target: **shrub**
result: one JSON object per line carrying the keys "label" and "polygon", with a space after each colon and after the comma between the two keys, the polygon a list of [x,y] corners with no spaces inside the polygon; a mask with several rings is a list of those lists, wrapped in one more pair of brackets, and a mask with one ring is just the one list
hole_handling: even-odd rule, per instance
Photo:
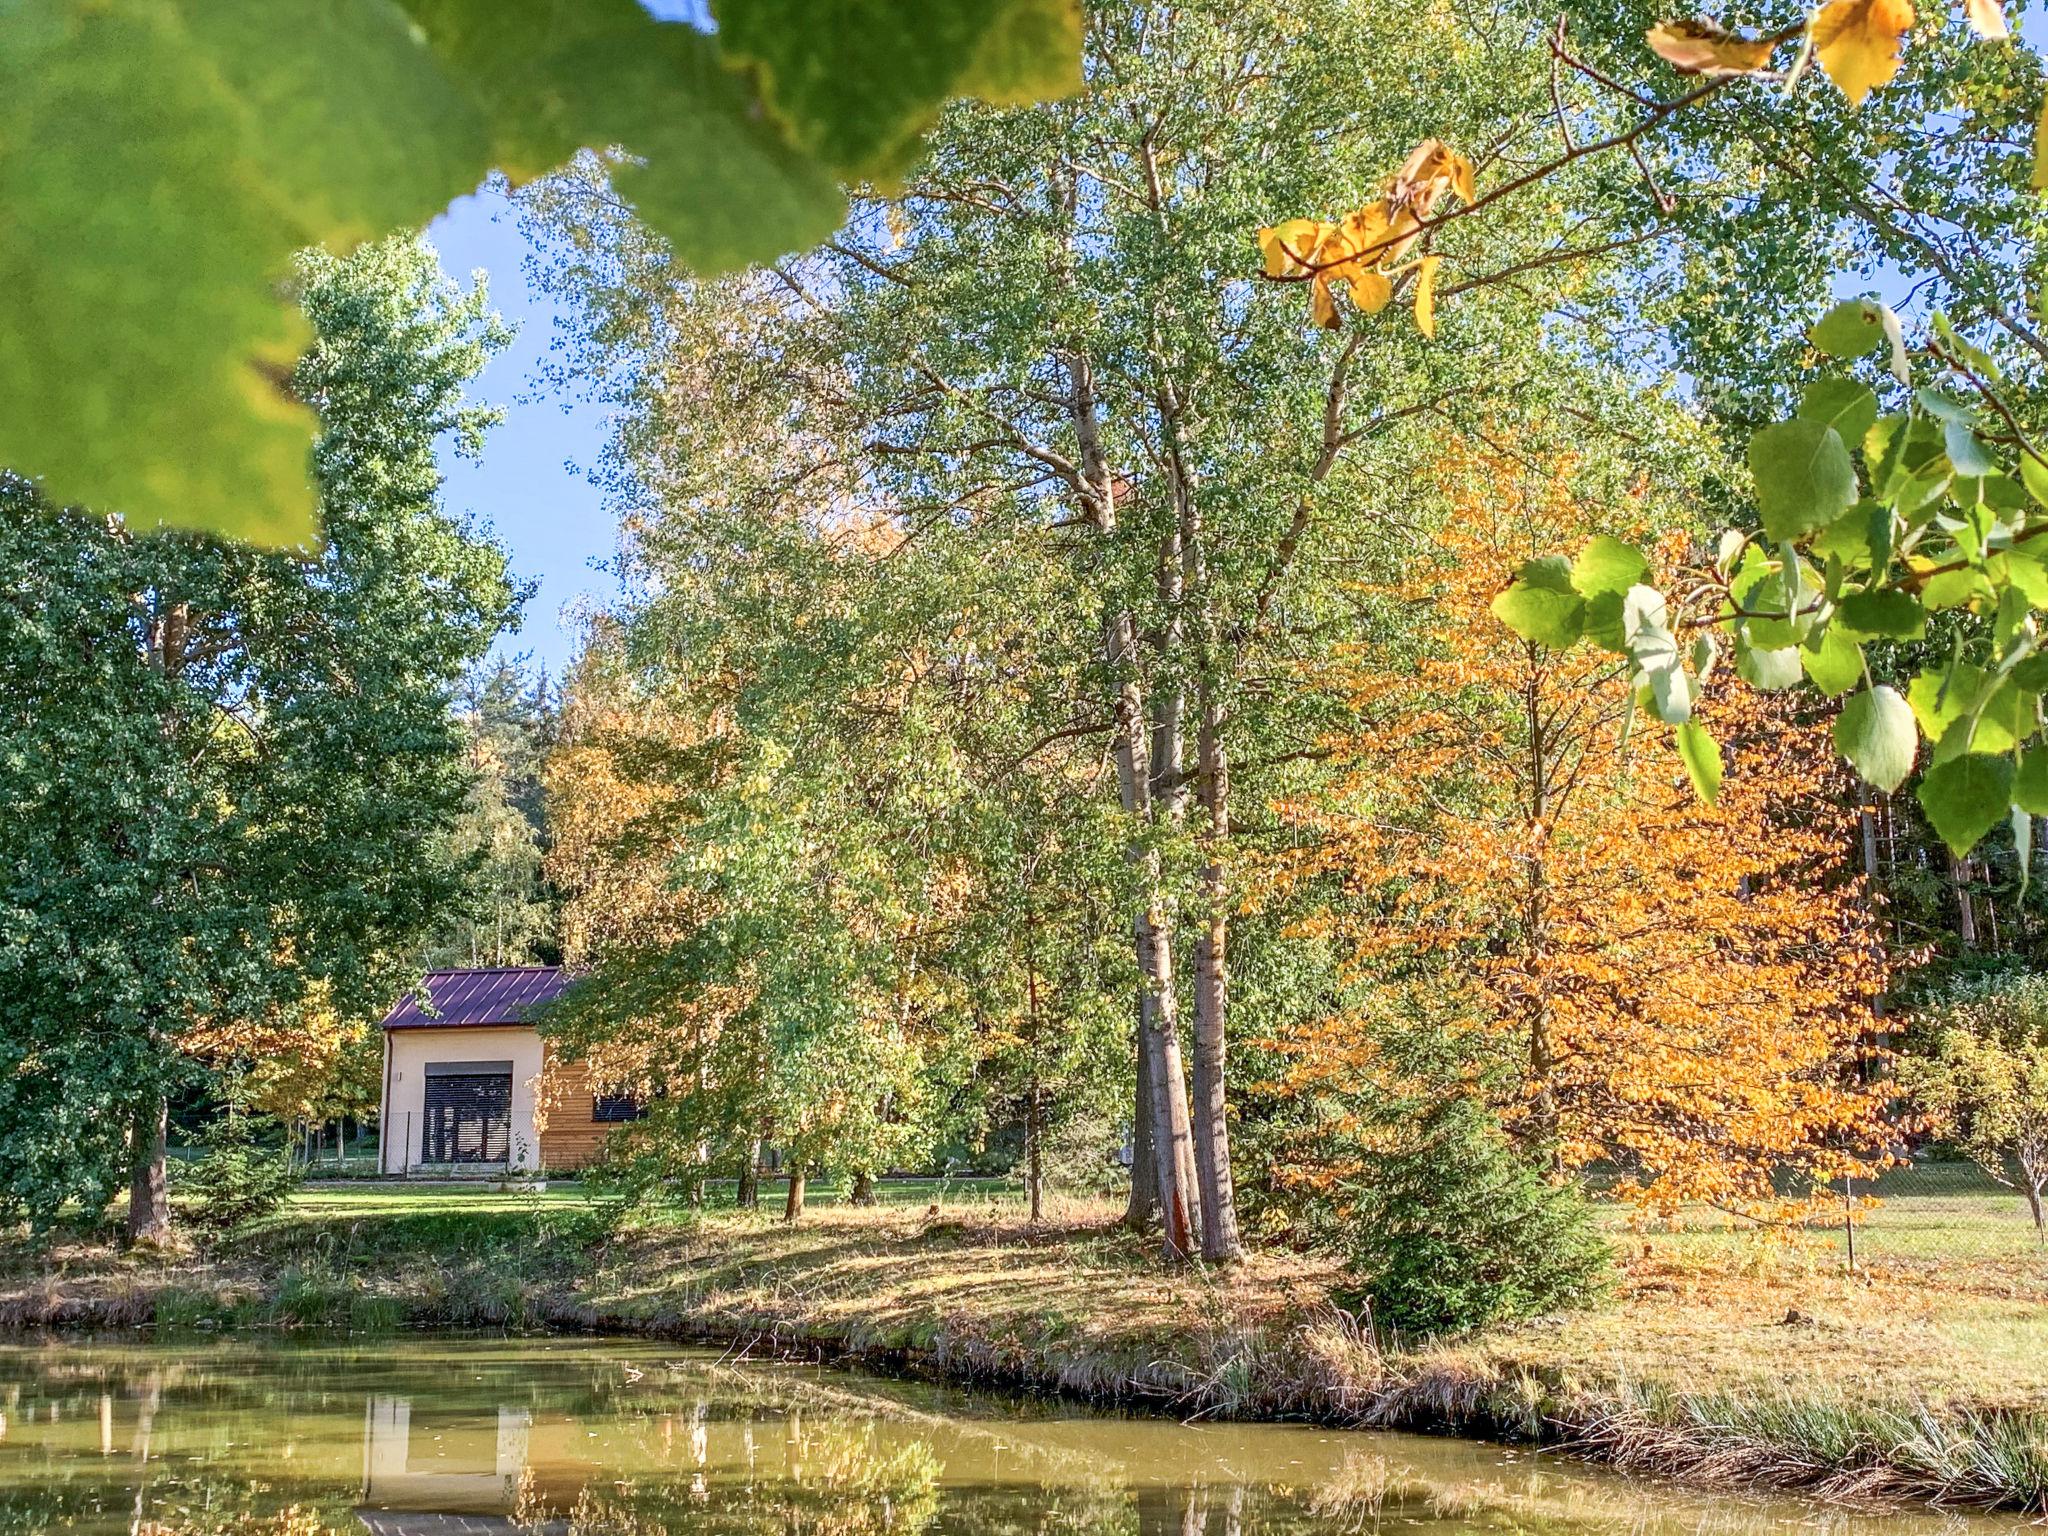
{"label": "shrub", "polygon": [[1457,1333],[1591,1302],[1606,1290],[1612,1256],[1578,1187],[1551,1183],[1518,1152],[1482,1105],[1460,1097],[1433,1108],[1394,1148],[1365,1162],[1365,1173],[1345,1189],[1347,1212],[1339,1240],[1348,1266],[1361,1283],[1350,1299],[1368,1301],[1377,1326],[1398,1333],[1424,1335]]}
{"label": "shrub", "polygon": [[206,1153],[182,1172],[181,1191],[187,1198],[186,1216],[196,1227],[223,1232],[269,1214],[279,1207],[301,1180],[286,1149],[261,1145],[254,1140],[249,1116],[231,1112],[207,1128],[200,1137]]}
{"label": "shrub", "polygon": [[1901,1060],[1900,1076],[1926,1114],[1930,1130],[1952,1142],[1995,1180],[2026,1197],[2037,1232],[2048,1237],[2048,1100],[2048,974],[2009,971],[1962,980],[1922,1012],[1921,1027],[1933,1035],[1928,1055]]}

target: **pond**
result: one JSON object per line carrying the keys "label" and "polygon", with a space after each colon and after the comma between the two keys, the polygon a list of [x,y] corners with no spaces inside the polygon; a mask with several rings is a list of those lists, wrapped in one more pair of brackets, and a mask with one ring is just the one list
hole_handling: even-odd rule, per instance
{"label": "pond", "polygon": [[49,1342],[0,1346],[0,1532],[125,1532],[136,1536],[519,1533],[650,1536],[660,1533],[864,1533],[1093,1532],[1130,1536],[1244,1536],[1342,1532],[1707,1533],[1824,1532],[1860,1536],[2006,1532],[2015,1522],[1924,1513],[1861,1515],[1791,1501],[1712,1496],[1632,1481],[1543,1453],[1451,1440],[1280,1425],[1186,1424],[933,1388],[851,1373],[617,1340],[432,1337],[340,1342]]}

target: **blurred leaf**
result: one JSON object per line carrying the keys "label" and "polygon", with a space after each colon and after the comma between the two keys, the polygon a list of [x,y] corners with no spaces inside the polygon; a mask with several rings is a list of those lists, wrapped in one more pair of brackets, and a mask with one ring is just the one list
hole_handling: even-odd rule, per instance
{"label": "blurred leaf", "polygon": [[1883,306],[1870,299],[1851,299],[1835,304],[1808,332],[1809,339],[1816,348],[1834,357],[1855,358],[1874,350],[1884,339],[1882,316]]}
{"label": "blurred leaf", "polygon": [[1972,752],[1932,766],[1923,777],[1916,797],[1939,835],[1957,857],[1965,854],[1994,826],[2007,817],[2015,773],[2009,757]]}
{"label": "blurred leaf", "polygon": [[1647,575],[1649,568],[1647,559],[1635,545],[1601,534],[1590,540],[1580,553],[1571,569],[1571,585],[1584,596],[1591,597],[1597,594],[1625,594]]}
{"label": "blurred leaf", "polygon": [[1586,602],[1571,584],[1571,564],[1559,555],[1526,562],[1513,583],[1493,600],[1489,610],[1520,637],[1556,650],[1567,650],[1581,638]]}
{"label": "blurred leaf", "polygon": [[1674,734],[1678,752],[1699,799],[1710,805],[1716,802],[1723,775],[1723,760],[1718,744],[1710,733],[1695,721],[1689,720],[1677,726]]}
{"label": "blurred leaf", "polygon": [[1082,17],[1078,0],[713,0],[724,55],[752,76],[764,104],[795,146],[852,179],[887,179],[905,169],[944,100],[970,96],[998,104],[1018,104],[1066,95],[1081,88]]}
{"label": "blurred leaf", "polygon": [[1863,677],[1863,656],[1859,646],[1831,624],[1821,635],[1817,644],[1801,649],[1800,658],[1808,676],[1827,697],[1836,697],[1852,688]]}
{"label": "blurred leaf", "polygon": [[278,389],[306,337],[277,291],[294,251],[313,242],[342,246],[429,218],[496,168],[519,180],[553,170],[581,148],[623,147],[618,189],[696,271],[729,269],[815,243],[844,216],[835,174],[867,166],[864,145],[901,154],[946,96],[965,89],[1014,100],[1078,82],[1078,13],[1064,0],[911,0],[846,8],[828,18],[794,0],[730,0],[726,34],[776,34],[777,79],[797,83],[815,141],[792,147],[706,33],[655,18],[632,0],[209,0],[14,0],[0,57],[0,463],[39,479],[52,499],[120,513],[141,527],[165,522],[289,546],[315,538],[308,459],[313,417]]}
{"label": "blurred leaf", "polygon": [[1893,588],[1875,591],[1850,593],[1842,599],[1838,608],[1838,621],[1860,637],[1910,639],[1924,634],[1926,615],[1921,603],[1908,593]]}
{"label": "blurred leaf", "polygon": [[1900,45],[1916,19],[1911,0],[1828,0],[1815,15],[1810,28],[1814,48],[1822,66],[1852,104],[1859,107],[1870,91],[1889,82],[1899,69]]}
{"label": "blurred leaf", "polygon": [[1681,73],[1715,75],[1754,73],[1768,64],[1774,46],[1770,40],[1745,37],[1710,22],[1693,19],[1675,19],[1657,23],[1645,34],[1649,47]]}
{"label": "blurred leaf", "polygon": [[1911,771],[1917,751],[1919,735],[1911,706],[1892,688],[1881,685],[1856,694],[1843,707],[1832,732],[1836,748],[1866,781],[1888,793],[1896,789]]}
{"label": "blurred leaf", "polygon": [[1845,444],[1860,443],[1879,417],[1876,397],[1869,387],[1853,379],[1832,377],[1817,380],[1804,391],[1798,415],[1802,418],[1821,422],[1835,429]]}

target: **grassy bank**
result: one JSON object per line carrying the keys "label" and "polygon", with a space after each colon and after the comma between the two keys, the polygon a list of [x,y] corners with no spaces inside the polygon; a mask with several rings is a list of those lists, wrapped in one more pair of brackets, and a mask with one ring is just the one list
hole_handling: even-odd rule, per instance
{"label": "grassy bank", "polygon": [[304,1192],[285,1212],[200,1254],[134,1259],[82,1240],[12,1257],[0,1273],[0,1326],[142,1324],[184,1327],[494,1325],[612,1330],[841,1357],[888,1368],[1216,1416],[1283,1417],[1547,1439],[1641,1471],[1860,1497],[1925,1496],[1981,1504],[2048,1507],[2048,1260],[1998,1254],[1978,1263],[1878,1256],[1852,1275],[1825,1241],[1790,1250],[1692,1234],[1619,1236],[1625,1270],[1615,1302],[1599,1310],[1495,1331],[1454,1345],[1400,1347],[1330,1303],[1330,1269],[1295,1255],[1263,1255],[1225,1273],[1159,1270],[1149,1243],[1121,1231],[1108,1205],[1070,1205],[1034,1230],[1011,1201],[933,1188],[869,1211],[826,1205],[787,1229],[766,1213],[719,1212],[632,1224],[562,1186],[540,1193],[330,1187]]}

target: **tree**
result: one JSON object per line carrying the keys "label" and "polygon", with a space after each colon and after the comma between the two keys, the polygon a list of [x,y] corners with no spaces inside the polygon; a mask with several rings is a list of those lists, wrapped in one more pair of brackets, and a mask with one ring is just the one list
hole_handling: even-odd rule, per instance
{"label": "tree", "polygon": [[464,907],[435,938],[428,951],[429,965],[510,965],[550,959],[556,951],[555,908],[543,880],[544,840],[541,765],[554,729],[554,713],[544,673],[532,685],[517,665],[501,659],[468,674],[456,705],[468,739],[473,784],[465,812],[452,834],[453,857],[473,873]]}
{"label": "tree", "polygon": [[2044,1215],[2044,1191],[2048,1191],[2048,980],[2031,972],[1991,974],[1956,985],[1922,1014],[1922,1024],[1934,1037],[1926,1057],[1906,1060],[1903,1074],[1935,1135],[1951,1140],[1995,1181],[2025,1195],[2037,1232],[2048,1239],[2048,1215]]}
{"label": "tree", "polygon": [[[599,183],[554,183],[529,204],[563,255],[552,276],[582,309],[580,370],[612,382],[622,409],[617,490],[668,580],[701,585],[708,569],[753,600],[760,528],[800,533],[829,518],[889,530],[906,549],[949,548],[954,591],[974,594],[991,564],[1045,597],[1039,644],[991,660],[1030,701],[1011,716],[1007,758],[1117,808],[1094,824],[1127,861],[1122,883],[1136,987],[1138,1118],[1167,1253],[1228,1259],[1238,1248],[1228,1146],[1232,872],[1245,818],[1312,775],[1329,699],[1277,683],[1342,635],[1351,579],[1397,560],[1414,507],[1410,469],[1438,424],[1550,395],[1608,398],[1602,379],[1539,353],[1549,294],[1520,291],[1523,272],[1573,261],[1589,295],[1635,236],[1635,218],[1598,174],[1575,183],[1550,216],[1483,228],[1459,284],[1494,300],[1437,342],[1333,335],[1304,366],[1294,330],[1237,271],[1245,213],[1284,200],[1362,196],[1415,148],[1414,124],[1426,108],[1447,140],[1479,146],[1504,118],[1547,111],[1546,56],[1524,16],[1480,34],[1446,12],[1420,18],[1369,6],[1190,5],[1164,11],[1102,4],[1089,11],[1087,97],[1035,111],[955,110],[933,136],[930,161],[892,194],[863,201],[842,235],[818,255],[719,284],[686,279]],[[931,604],[927,654],[954,655],[963,601]],[[807,611],[791,587],[777,589],[787,620]],[[1155,1204],[1138,1178],[1133,1212]]]}
{"label": "tree", "polygon": [[[1363,641],[1342,669],[1359,725],[1335,744],[1350,771],[1332,797],[1285,807],[1304,842],[1282,870],[1343,893],[1307,926],[1348,946],[1355,969],[1466,1044],[1465,1090],[1491,1094],[1529,1157],[1556,1167],[1615,1166],[1623,1195],[1666,1212],[1689,1200],[1760,1214],[1781,1206],[1774,1177],[1795,1169],[1812,1185],[1867,1167],[1879,1095],[1856,1078],[1882,973],[1866,909],[1841,870],[1853,833],[1812,727],[1738,740],[1735,768],[1714,805],[1700,803],[1637,714],[1627,668],[1594,651],[1557,652],[1514,635],[1487,612],[1507,576],[1566,532],[1604,522],[1638,537],[1654,524],[1656,504],[1601,488],[1588,466],[1453,445],[1439,469],[1455,510],[1433,542],[1433,562],[1381,596],[1427,615],[1420,650]],[[1295,1093],[1346,1095],[1402,1069],[1373,1018],[1339,1015],[1283,1041]],[[1573,574],[1620,623],[1623,592],[1650,575],[1631,545],[1597,537]],[[1692,770],[1711,783],[1722,772],[1718,753]],[[1670,536],[1652,545],[1667,559],[1684,546]]]}
{"label": "tree", "polygon": [[5,481],[0,561],[14,577],[0,611],[0,695],[6,744],[0,780],[0,1213],[47,1225],[70,1199],[98,1211],[122,1175],[131,1175],[130,1236],[161,1239],[169,1229],[163,1159],[168,1098],[203,1074],[196,1056],[285,1048],[313,1010],[346,1020],[383,1007],[408,958],[458,894],[464,872],[436,854],[470,787],[450,692],[522,601],[497,547],[439,510],[435,442],[446,432],[473,446],[491,419],[463,393],[503,334],[483,292],[454,289],[423,242],[406,237],[339,258],[316,252],[300,258],[296,291],[317,338],[291,378],[324,422],[315,457],[328,532],[317,555],[267,553],[182,535],[137,536],[116,521],[47,505],[25,481]]}

